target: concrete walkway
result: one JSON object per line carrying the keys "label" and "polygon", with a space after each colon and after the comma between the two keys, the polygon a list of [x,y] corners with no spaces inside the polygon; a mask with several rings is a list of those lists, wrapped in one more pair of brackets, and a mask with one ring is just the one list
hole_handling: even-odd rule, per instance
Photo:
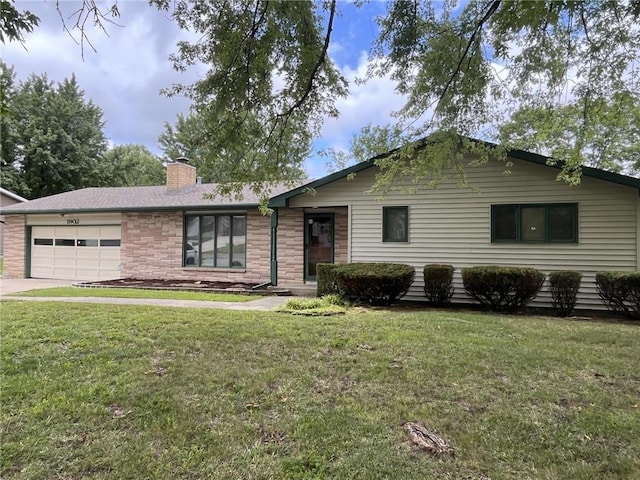
{"label": "concrete walkway", "polygon": [[[116,298],[102,297],[26,297],[13,294],[35,289],[71,286],[72,281],[30,279],[0,279],[0,300],[30,301],[43,302],[94,303],[125,305],[143,305],[172,307],[195,308],[227,309],[240,310],[272,310],[284,304],[293,297],[287,296],[257,296],[255,300],[244,302],[223,302],[207,301],[160,299]],[[12,294],[11,296],[4,295]]]}

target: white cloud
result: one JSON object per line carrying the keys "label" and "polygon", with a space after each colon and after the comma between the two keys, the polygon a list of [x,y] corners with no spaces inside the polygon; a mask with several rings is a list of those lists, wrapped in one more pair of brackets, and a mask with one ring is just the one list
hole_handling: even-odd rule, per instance
{"label": "white cloud", "polygon": [[[362,84],[355,80],[364,78],[370,63],[366,52],[360,52],[358,64],[353,68],[346,66],[342,67],[341,72],[350,84],[350,91],[348,97],[338,100],[336,106],[340,114],[339,118],[327,118],[321,130],[320,138],[316,140],[315,145],[316,150],[325,150],[330,148],[344,152],[348,151],[352,135],[359,132],[365,126],[370,124],[383,126],[397,121],[392,114],[403,106],[406,101],[405,97],[396,92],[396,83],[388,75],[383,77],[375,77]],[[327,174],[326,159],[316,154],[306,160],[305,166],[311,178],[316,178]]]}
{"label": "white cloud", "polygon": [[[108,35],[88,22],[87,35],[96,52],[86,42],[83,50],[64,29],[54,3],[17,2],[18,8],[27,8],[40,17],[40,26],[26,36],[25,48],[14,42],[3,47],[2,56],[4,62],[15,67],[18,80],[24,80],[31,74],[47,74],[50,80],[58,82],[75,74],[81,89],[85,91],[85,98],[90,99],[104,111],[105,133],[113,144],[135,143],[144,144],[157,153],[157,137],[161,132],[165,121],[173,122],[177,114],[188,111],[190,102],[183,98],[166,98],[159,91],[176,83],[188,83],[194,79],[195,73],[183,74],[174,71],[167,57],[183,34],[166,14],[142,2],[123,2],[119,4],[121,16],[117,21],[119,25],[105,24]],[[61,2],[64,17],[68,18],[79,6],[79,2]]]}
{"label": "white cloud", "polygon": [[396,84],[389,76],[373,78],[364,83],[357,83],[356,79],[365,77],[369,63],[366,52],[362,52],[357,67],[353,69],[347,66],[342,69],[342,73],[349,82],[350,90],[348,97],[338,100],[336,107],[341,115],[337,118],[327,118],[321,132],[321,137],[328,144],[348,146],[352,132],[359,132],[361,128],[370,123],[376,125],[385,125],[396,121],[391,113],[400,109],[406,101],[405,97],[395,92]]}

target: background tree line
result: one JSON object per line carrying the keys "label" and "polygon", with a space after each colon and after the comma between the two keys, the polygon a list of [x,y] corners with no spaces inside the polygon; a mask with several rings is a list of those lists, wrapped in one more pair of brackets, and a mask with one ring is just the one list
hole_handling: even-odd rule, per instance
{"label": "background tree line", "polygon": [[13,69],[0,61],[0,92],[1,98],[0,133],[0,185],[26,198],[35,198],[87,187],[158,185],[164,182],[165,172],[162,161],[142,145],[109,146],[103,131],[104,125],[101,108],[85,97],[73,75],[58,83],[49,80],[45,74],[39,75],[33,74],[25,81],[16,83]]}

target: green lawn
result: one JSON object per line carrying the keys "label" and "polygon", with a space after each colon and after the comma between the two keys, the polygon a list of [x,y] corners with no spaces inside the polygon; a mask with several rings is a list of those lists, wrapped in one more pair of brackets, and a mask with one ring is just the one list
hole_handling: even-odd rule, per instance
{"label": "green lawn", "polygon": [[[5,301],[0,305],[2,321],[0,415],[2,446],[0,477],[4,479],[411,479],[640,479],[640,325],[518,316],[499,316],[451,311],[361,311],[336,317],[301,317],[281,313],[193,310],[146,307]],[[438,431],[455,449],[455,459],[436,459],[413,448],[401,425],[414,420]]]}
{"label": "green lawn", "polygon": [[218,293],[160,290],[117,288],[85,288],[63,287],[57,287],[53,288],[38,289],[12,294],[15,296],[38,297],[98,297],[121,298],[139,298],[162,299],[187,300],[213,301],[230,302],[245,302],[255,300],[261,297],[253,295],[246,295]]}

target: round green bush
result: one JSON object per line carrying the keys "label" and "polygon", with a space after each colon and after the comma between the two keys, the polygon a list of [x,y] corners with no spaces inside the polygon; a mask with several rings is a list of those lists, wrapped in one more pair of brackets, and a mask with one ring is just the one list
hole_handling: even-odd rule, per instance
{"label": "round green bush", "polygon": [[454,292],[453,281],[454,266],[446,264],[429,264],[424,267],[423,273],[424,275],[424,292],[427,299],[427,303],[437,306],[442,306],[448,304]]}
{"label": "round green bush", "polygon": [[564,316],[571,315],[575,307],[577,300],[577,293],[580,286],[582,275],[579,271],[555,271],[549,274],[549,286],[552,297],[552,305],[558,314]]}
{"label": "round green bush", "polygon": [[339,292],[350,299],[378,306],[389,305],[406,294],[413,282],[415,274],[415,268],[405,264],[383,263],[353,263],[336,266],[333,272]]}
{"label": "round green bush", "polygon": [[462,279],[465,290],[469,296],[481,304],[490,308],[495,311],[508,312],[516,311],[524,306],[538,294],[545,280],[545,275],[534,268],[524,267],[478,266],[462,269]]}
{"label": "round green bush", "polygon": [[596,285],[599,296],[607,308],[628,318],[634,320],[640,320],[640,272],[617,272],[598,272],[596,275]]}

